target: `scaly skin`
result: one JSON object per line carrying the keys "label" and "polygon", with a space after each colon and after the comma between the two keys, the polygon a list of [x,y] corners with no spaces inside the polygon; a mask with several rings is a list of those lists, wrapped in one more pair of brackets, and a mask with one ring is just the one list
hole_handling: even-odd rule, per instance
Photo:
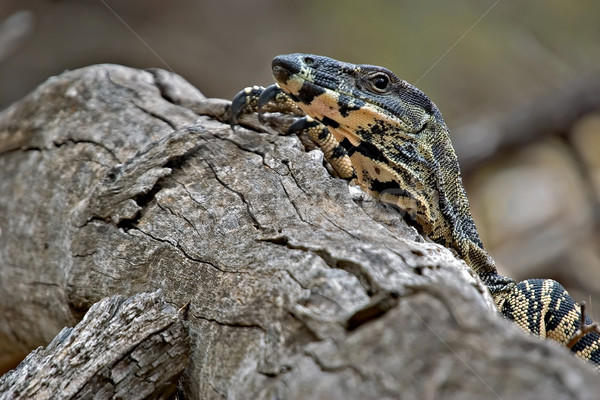
{"label": "scaly skin", "polygon": [[[580,327],[580,308],[561,285],[551,280],[533,279],[517,283],[498,274],[494,261],[484,249],[471,214],[458,163],[445,122],[437,107],[423,92],[381,67],[346,63],[320,56],[303,54],[277,56],[272,63],[273,73],[278,85],[266,89],[256,88],[239,94],[234,101],[232,122],[240,113],[262,108],[272,100],[286,105],[281,109],[289,108],[290,99],[308,115],[293,127],[306,130],[341,177],[355,180],[364,190],[382,201],[398,206],[407,220],[434,241],[452,249],[478,274],[492,294],[500,312],[530,333],[550,338],[567,345]],[[595,331],[584,335],[570,348],[580,357],[600,365],[600,335]],[[587,324],[593,323],[588,317]]]}

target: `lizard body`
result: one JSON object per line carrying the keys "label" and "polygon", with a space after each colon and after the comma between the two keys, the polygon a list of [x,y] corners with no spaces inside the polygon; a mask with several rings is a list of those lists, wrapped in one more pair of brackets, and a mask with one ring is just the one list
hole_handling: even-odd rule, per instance
{"label": "lizard body", "polygon": [[600,366],[600,337],[588,317],[580,324],[582,313],[576,303],[561,285],[552,280],[532,279],[517,283],[498,274],[493,259],[484,249],[471,214],[466,193],[462,183],[458,161],[451,143],[448,129],[438,108],[424,93],[384,68],[370,65],[355,65],[316,55],[291,54],[277,57],[272,62],[273,74],[278,84],[265,89],[259,88],[239,93],[232,103],[232,124],[249,103],[259,110],[274,99],[289,108],[290,99],[308,116],[299,120],[291,129],[305,129],[313,141],[322,148],[327,159],[342,178],[355,179],[362,189],[384,202],[397,206],[409,222],[434,241],[454,250],[480,277],[492,294],[500,312],[530,333],[553,339],[568,346],[579,356]]}

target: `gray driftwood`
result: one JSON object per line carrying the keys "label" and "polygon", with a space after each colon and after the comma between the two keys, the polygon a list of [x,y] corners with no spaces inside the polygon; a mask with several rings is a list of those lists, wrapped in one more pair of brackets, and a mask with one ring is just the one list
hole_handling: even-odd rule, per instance
{"label": "gray driftwood", "polygon": [[139,294],[129,298],[116,295],[94,304],[75,328],[64,328],[45,349],[40,348],[31,353],[18,367],[5,375],[0,381],[0,398],[8,400],[15,399],[108,398],[137,399],[154,398],[166,398],[176,392],[177,378],[187,365],[189,349],[187,331],[174,306],[164,303],[158,291],[152,294]]}
{"label": "gray driftwood", "polygon": [[[183,312],[190,338],[190,358],[179,384],[182,396],[192,398],[357,398],[454,399],[477,398],[596,398],[600,383],[590,367],[559,346],[530,337],[497,315],[485,290],[465,265],[446,249],[425,241],[404,223],[397,210],[374,201],[328,173],[317,150],[307,153],[297,137],[276,134],[289,120],[275,116],[270,121],[277,129],[261,125],[254,115],[246,118],[234,134],[225,122],[228,101],[205,98],[180,77],[162,70],[142,71],[114,65],[99,65],[68,72],[48,80],[30,95],[0,114],[0,351],[6,359],[50,342],[66,326],[75,326],[94,303],[110,295],[128,296],[161,289],[166,302]],[[79,364],[60,365],[65,380],[74,375],[92,377]],[[94,336],[110,349],[113,338],[99,330]],[[17,380],[40,379],[21,368]],[[61,342],[62,334],[44,351],[48,352]],[[59,380],[47,381],[49,385],[66,385]],[[27,360],[38,360],[40,349]],[[48,373],[41,364],[37,373]]]}

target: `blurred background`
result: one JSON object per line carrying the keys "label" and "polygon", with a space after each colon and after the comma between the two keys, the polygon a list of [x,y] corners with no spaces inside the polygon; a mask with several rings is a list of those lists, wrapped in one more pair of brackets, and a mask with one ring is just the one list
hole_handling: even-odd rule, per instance
{"label": "blurred background", "polygon": [[600,76],[597,69],[600,58],[600,4],[597,0],[564,1],[552,0],[520,2],[493,0],[418,1],[396,0],[348,1],[336,0],[225,0],[219,1],[105,0],[53,1],[45,0],[0,0],[0,110],[20,98],[49,77],[67,70],[98,63],[117,63],[139,68],[160,67],[181,75],[210,97],[231,98],[247,84],[271,84],[270,59],[277,54],[295,52],[323,54],[345,61],[383,65],[426,92],[442,111],[452,133],[475,216],[483,240],[504,273],[516,279],[550,277],[566,285],[577,300],[586,300],[599,320],[600,314],[600,258],[599,245],[600,207]]}

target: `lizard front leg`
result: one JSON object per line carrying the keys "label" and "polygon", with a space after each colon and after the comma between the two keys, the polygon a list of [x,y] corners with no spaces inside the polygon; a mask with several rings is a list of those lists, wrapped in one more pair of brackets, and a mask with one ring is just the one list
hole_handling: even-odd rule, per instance
{"label": "lizard front leg", "polygon": [[252,112],[258,112],[260,120],[264,112],[278,112],[300,116],[288,129],[287,134],[304,133],[309,137],[312,142],[320,148],[326,159],[340,178],[352,180],[355,176],[354,168],[346,150],[335,138],[330,132],[327,126],[320,122],[304,114],[289,95],[282,91],[278,85],[274,84],[266,88],[259,86],[248,87],[238,93],[232,101],[230,123],[233,130],[240,115]]}

